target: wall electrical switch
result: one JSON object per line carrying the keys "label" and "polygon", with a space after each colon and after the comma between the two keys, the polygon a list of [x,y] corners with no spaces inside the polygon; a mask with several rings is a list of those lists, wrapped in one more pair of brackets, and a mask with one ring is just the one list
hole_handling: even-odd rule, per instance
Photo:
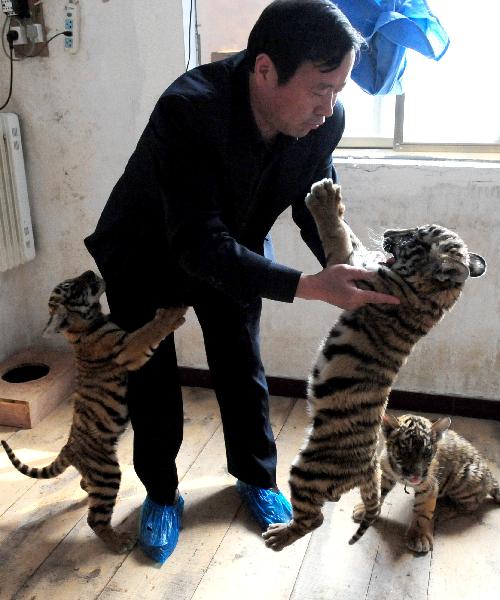
{"label": "wall electrical switch", "polygon": [[28,0],[1,0],[1,4],[2,10],[6,15],[11,16],[16,16],[20,18],[29,18],[30,14],[28,3]]}
{"label": "wall electrical switch", "polygon": [[65,50],[72,54],[77,53],[79,46],[80,20],[80,5],[79,0],[68,0],[64,8],[64,30],[72,33],[72,36],[65,36],[64,45]]}

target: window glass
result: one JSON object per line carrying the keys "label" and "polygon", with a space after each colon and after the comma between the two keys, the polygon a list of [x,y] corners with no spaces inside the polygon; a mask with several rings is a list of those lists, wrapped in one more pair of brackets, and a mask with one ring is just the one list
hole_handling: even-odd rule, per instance
{"label": "window glass", "polygon": [[363,91],[357,84],[350,80],[339,96],[345,107],[346,113],[346,125],[344,138],[352,138],[356,137],[367,138],[379,137],[392,139],[394,130],[395,96],[372,96]]}
{"label": "window glass", "polygon": [[500,22],[500,3],[496,0],[477,0],[473,3],[463,0],[434,0],[432,7],[450,36],[451,44],[440,62],[427,59],[415,52],[409,52],[409,62],[405,76],[404,129],[404,142],[413,143],[431,142],[452,143],[500,143],[500,99],[498,30]]}

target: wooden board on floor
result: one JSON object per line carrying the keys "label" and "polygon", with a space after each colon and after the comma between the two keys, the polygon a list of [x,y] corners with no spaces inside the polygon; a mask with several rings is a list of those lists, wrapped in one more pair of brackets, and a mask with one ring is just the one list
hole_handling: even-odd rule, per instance
{"label": "wooden board on floor", "polygon": [[[500,584],[500,543],[500,506],[490,501],[474,515],[457,515],[447,506],[437,509],[434,552],[418,557],[405,548],[404,533],[410,518],[412,499],[399,485],[388,496],[381,518],[354,547],[347,543],[356,526],[351,519],[352,507],[360,500],[357,489],[344,496],[339,503],[327,505],[324,524],[318,530],[277,554],[265,548],[257,528],[236,493],[233,478],[226,473],[224,443],[217,406],[211,390],[186,389],[185,438],[178,462],[182,492],[187,501],[178,548],[166,564],[159,568],[136,548],[128,555],[112,555],[87,527],[85,495],[79,486],[79,475],[72,469],[52,481],[30,479],[16,472],[0,452],[0,599],[33,600],[58,599],[99,600],[219,600],[260,598],[267,600],[426,600],[496,598]],[[40,466],[55,456],[67,437],[72,407],[63,404],[31,431],[0,430],[21,455]],[[305,402],[281,398],[271,398],[271,417],[278,444],[278,482],[286,493],[289,466],[303,440],[306,421]],[[113,524],[129,529],[135,528],[144,491],[132,468],[132,433],[129,429],[120,445],[120,459],[124,475]],[[469,439],[490,459],[493,472],[500,477],[500,422],[455,417],[452,427]]]}
{"label": "wooden board on floor", "polygon": [[[196,600],[204,600],[211,598],[222,600],[254,600],[258,598],[280,600],[289,599],[296,577],[308,545],[310,536],[306,536],[281,552],[277,553],[265,547],[260,529],[249,513],[246,507],[242,506],[237,516],[216,551],[205,574],[192,598]],[[307,419],[304,401],[298,401],[277,438],[279,466],[278,473],[278,486],[288,495],[288,475],[289,467],[303,441]],[[252,585],[242,585],[241,581],[251,581]]]}
{"label": "wooden board on floor", "polygon": [[[124,560],[124,556],[111,553],[93,533],[85,522],[87,513],[86,494],[79,488],[79,474],[72,469],[52,481],[36,480],[36,484],[3,515],[1,521],[11,533],[12,539],[2,540],[3,526],[0,530],[1,549],[5,554],[0,556],[7,577],[0,579],[0,595],[16,592],[17,599],[38,597],[55,599],[80,598],[95,598]],[[181,474],[187,470],[219,425],[218,411],[212,395],[206,392],[196,392],[186,397],[186,433],[190,440],[190,448],[183,458],[179,457],[179,469]],[[130,428],[124,435],[119,446],[119,460],[124,474],[112,524],[119,524],[126,518],[123,528],[135,530],[137,526],[138,510],[144,499],[145,493],[132,468],[132,432]],[[22,562],[18,560],[17,552],[27,557]],[[16,553],[8,552],[13,546],[17,549]]]}
{"label": "wooden board on floor", "polygon": [[[436,520],[434,546],[428,596],[428,600],[440,600],[444,598],[452,598],[456,600],[473,600],[498,597],[500,586],[500,506],[489,499],[477,512],[468,515],[457,513],[452,506],[443,503],[436,512]],[[470,419],[462,417],[454,417],[451,427],[472,442],[489,461],[490,469],[500,482],[500,422]]]}
{"label": "wooden board on floor", "polygon": [[312,534],[311,540],[292,595],[291,600],[323,600],[328,599],[351,600],[366,599],[423,600],[422,591],[427,587],[429,560],[422,561],[417,569],[413,561],[414,555],[405,547],[404,534],[411,511],[412,498],[396,488],[388,497],[384,505],[379,519],[356,544],[350,546],[348,542],[358,526],[352,519],[353,508],[360,502],[359,490],[355,489],[343,496],[338,503],[327,503],[323,511],[325,518],[323,525]]}
{"label": "wooden board on floor", "polygon": [[[35,429],[20,430],[12,433],[5,437],[20,459],[33,466],[40,467],[49,464],[55,457],[66,441],[69,432],[73,410],[72,405],[68,402],[64,402],[37,425]],[[24,494],[32,487],[37,484],[37,480],[25,476],[15,469],[2,448],[0,448],[0,516]]]}
{"label": "wooden board on floor", "polygon": [[[104,590],[100,598],[104,600],[126,600],[167,598],[171,600],[187,600],[194,595],[212,561],[215,554],[225,538],[232,523],[241,506],[241,502],[234,486],[234,478],[227,473],[222,431],[221,428],[212,438],[181,482],[179,487],[186,501],[183,519],[183,527],[176,550],[163,567],[156,567],[137,550],[132,553],[118,570]],[[275,435],[280,431],[289,414],[292,401],[281,397],[271,402],[271,419]],[[248,531],[246,535],[251,536],[256,532]]]}

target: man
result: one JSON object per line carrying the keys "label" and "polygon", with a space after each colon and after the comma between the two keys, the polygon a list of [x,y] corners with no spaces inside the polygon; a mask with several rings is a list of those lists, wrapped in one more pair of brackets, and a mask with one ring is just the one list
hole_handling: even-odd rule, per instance
{"label": "man", "polygon": [[[355,280],[369,277],[367,272],[341,264],[310,275],[272,261],[268,233],[279,214],[289,206],[303,238],[322,264],[326,263],[316,228],[303,200],[314,181],[335,176],[331,155],[344,131],[344,110],[335,100],[348,79],[361,38],[338,9],[327,0],[277,0],[266,8],[250,33],[247,50],[220,62],[199,67],[181,76],[161,96],[136,149],[114,189],[94,233],[85,241],[105,280],[112,317],[123,329],[134,330],[153,317],[156,307],[184,304],[193,306],[203,331],[208,363],[222,418],[229,472],[237,478],[237,489],[264,530],[268,524],[290,520],[290,505],[276,486],[276,450],[268,413],[268,392],[259,349],[259,325],[262,297],[289,303],[296,297],[322,300],[347,309],[369,302],[397,302],[395,298],[357,289]],[[141,514],[139,545],[155,560],[163,563],[176,546],[183,502],[179,493],[175,459],[182,441],[183,409],[172,334],[140,372],[130,375],[128,401],[134,432],[134,466],[148,493]]]}

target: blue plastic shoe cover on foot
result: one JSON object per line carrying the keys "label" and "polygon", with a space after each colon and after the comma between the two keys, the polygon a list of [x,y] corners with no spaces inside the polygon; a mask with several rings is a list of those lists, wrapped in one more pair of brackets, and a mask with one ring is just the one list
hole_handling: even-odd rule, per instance
{"label": "blue plastic shoe cover on foot", "polygon": [[236,484],[236,488],[244,502],[246,503],[252,514],[262,529],[266,530],[270,524],[279,523],[286,523],[290,521],[292,517],[292,509],[290,503],[279,490],[260,488],[243,482],[238,480]]}
{"label": "blue plastic shoe cover on foot", "polygon": [[139,544],[146,555],[158,562],[163,564],[171,554],[177,545],[182,514],[184,503],[182,496],[179,496],[175,505],[159,505],[147,497],[142,507],[139,528]]}

